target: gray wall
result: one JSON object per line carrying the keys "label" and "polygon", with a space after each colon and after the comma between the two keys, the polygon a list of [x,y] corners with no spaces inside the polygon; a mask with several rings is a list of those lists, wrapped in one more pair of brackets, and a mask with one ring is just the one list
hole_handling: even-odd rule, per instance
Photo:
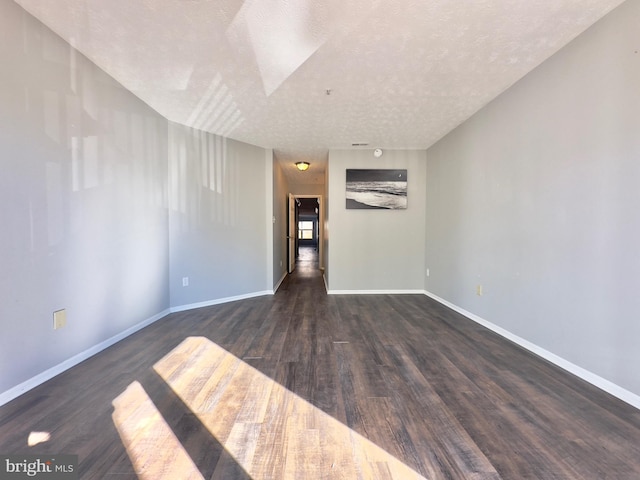
{"label": "gray wall", "polygon": [[288,228],[287,221],[287,211],[289,187],[286,177],[281,166],[278,162],[274,162],[273,175],[273,220],[273,243],[274,247],[273,252],[273,274],[272,285],[275,288],[287,272],[287,232]]}
{"label": "gray wall", "polygon": [[[11,1],[1,1],[0,6],[0,146],[0,269],[0,394],[67,359],[169,309],[168,221],[167,216],[167,122]],[[67,308],[68,326],[55,332],[52,327],[52,311]]]}
{"label": "gray wall", "polygon": [[[0,2],[0,139],[0,221],[4,232],[0,237],[0,323],[4,331],[0,338],[0,404],[148,323],[182,307],[273,292],[273,205],[265,200],[273,197],[273,152],[170,123],[130,93],[13,2]],[[64,329],[52,330],[52,311],[67,308],[68,324]],[[182,277],[189,277],[189,286],[182,287]]]}
{"label": "gray wall", "polygon": [[292,194],[298,195],[317,196],[321,196],[325,195],[325,186],[322,184],[294,184],[289,186]]}
{"label": "gray wall", "polygon": [[330,167],[328,161],[325,170],[324,190],[323,205],[324,209],[323,242],[324,268],[323,276],[324,278],[325,286],[328,290],[329,280],[329,257],[330,259],[329,250],[330,244],[329,239],[330,233],[329,228],[330,224],[329,219],[329,212],[330,208],[329,203],[329,181]]}
{"label": "gray wall", "polygon": [[[171,295],[171,307],[181,307],[222,299],[272,292],[272,272],[270,260],[272,256],[272,205],[264,200],[272,197],[272,163],[267,150],[176,124],[171,122],[169,128],[169,199]],[[189,277],[189,286],[183,286],[182,280]]]}
{"label": "gray wall", "polygon": [[[426,156],[424,150],[387,150],[381,158],[375,159],[371,150],[332,150],[329,154],[328,199],[330,218],[330,250],[328,258],[328,268],[332,274],[328,283],[330,292],[347,291],[423,291],[424,285],[425,188]],[[346,169],[366,168],[408,169],[408,208],[404,210],[346,210],[345,203]]]}
{"label": "gray wall", "polygon": [[[640,395],[640,347],[640,294],[640,213],[640,51],[640,3],[629,0],[428,151],[426,215],[426,264],[432,274],[426,278],[426,290],[634,393]],[[484,295],[476,296],[476,285],[483,284]]]}

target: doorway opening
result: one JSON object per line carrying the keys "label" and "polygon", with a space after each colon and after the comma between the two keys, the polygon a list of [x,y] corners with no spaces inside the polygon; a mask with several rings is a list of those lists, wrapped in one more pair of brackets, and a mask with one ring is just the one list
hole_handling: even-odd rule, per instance
{"label": "doorway opening", "polygon": [[323,219],[322,196],[289,194],[288,223],[288,273],[292,273],[296,269],[296,265],[303,266],[307,269],[311,268],[315,270],[323,268]]}

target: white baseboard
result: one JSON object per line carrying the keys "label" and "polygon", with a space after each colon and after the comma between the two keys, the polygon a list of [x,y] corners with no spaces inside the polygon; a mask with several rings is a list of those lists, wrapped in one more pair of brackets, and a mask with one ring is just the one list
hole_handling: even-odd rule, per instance
{"label": "white baseboard", "polygon": [[74,356],[14,387],[0,394],[0,406],[5,404],[32,389],[71,368],[111,346],[123,339],[161,319],[170,313],[169,308],[147,319],[100,343]]}
{"label": "white baseboard", "polygon": [[427,291],[423,291],[424,294],[475,322],[481,325],[524,348],[529,351],[547,360],[559,367],[569,372],[631,405],[640,409],[640,396],[633,393],[591,372],[568,361],[559,356],[540,347],[502,328],[435,295]]}
{"label": "white baseboard", "polygon": [[280,279],[276,285],[273,290],[274,295],[275,294],[288,274],[286,271],[285,271]]}
{"label": "white baseboard", "polygon": [[265,291],[255,292],[249,293],[236,296],[228,297],[207,301],[184,305],[173,307],[170,308],[170,313],[182,312],[184,311],[221,304],[262,296],[271,295],[275,294],[273,290],[263,290]]}
{"label": "white baseboard", "polygon": [[327,290],[327,294],[334,295],[341,295],[345,294],[352,295],[376,295],[387,294],[392,295],[415,294],[425,294],[424,290]]}

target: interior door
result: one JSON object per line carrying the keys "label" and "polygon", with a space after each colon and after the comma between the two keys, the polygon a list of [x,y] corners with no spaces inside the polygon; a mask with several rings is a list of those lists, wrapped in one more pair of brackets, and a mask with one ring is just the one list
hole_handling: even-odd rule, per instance
{"label": "interior door", "polygon": [[297,226],[296,225],[296,218],[295,211],[296,201],[293,194],[289,194],[288,203],[288,233],[287,237],[288,241],[288,273],[292,273],[295,268],[296,251],[295,250]]}

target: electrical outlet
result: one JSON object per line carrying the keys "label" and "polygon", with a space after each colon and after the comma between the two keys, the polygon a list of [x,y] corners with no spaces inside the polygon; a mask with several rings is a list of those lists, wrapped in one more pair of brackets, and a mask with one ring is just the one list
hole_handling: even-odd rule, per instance
{"label": "electrical outlet", "polygon": [[482,296],[483,294],[483,286],[480,284],[478,284],[476,288],[476,293],[478,296]]}
{"label": "electrical outlet", "polygon": [[182,280],[182,286],[185,287],[189,286],[189,277],[183,277]]}
{"label": "electrical outlet", "polygon": [[53,328],[55,329],[59,329],[65,327],[67,322],[66,313],[66,309],[64,309],[53,312]]}
{"label": "electrical outlet", "polygon": [[430,270],[428,267],[426,270],[426,276],[429,277],[430,275]]}

